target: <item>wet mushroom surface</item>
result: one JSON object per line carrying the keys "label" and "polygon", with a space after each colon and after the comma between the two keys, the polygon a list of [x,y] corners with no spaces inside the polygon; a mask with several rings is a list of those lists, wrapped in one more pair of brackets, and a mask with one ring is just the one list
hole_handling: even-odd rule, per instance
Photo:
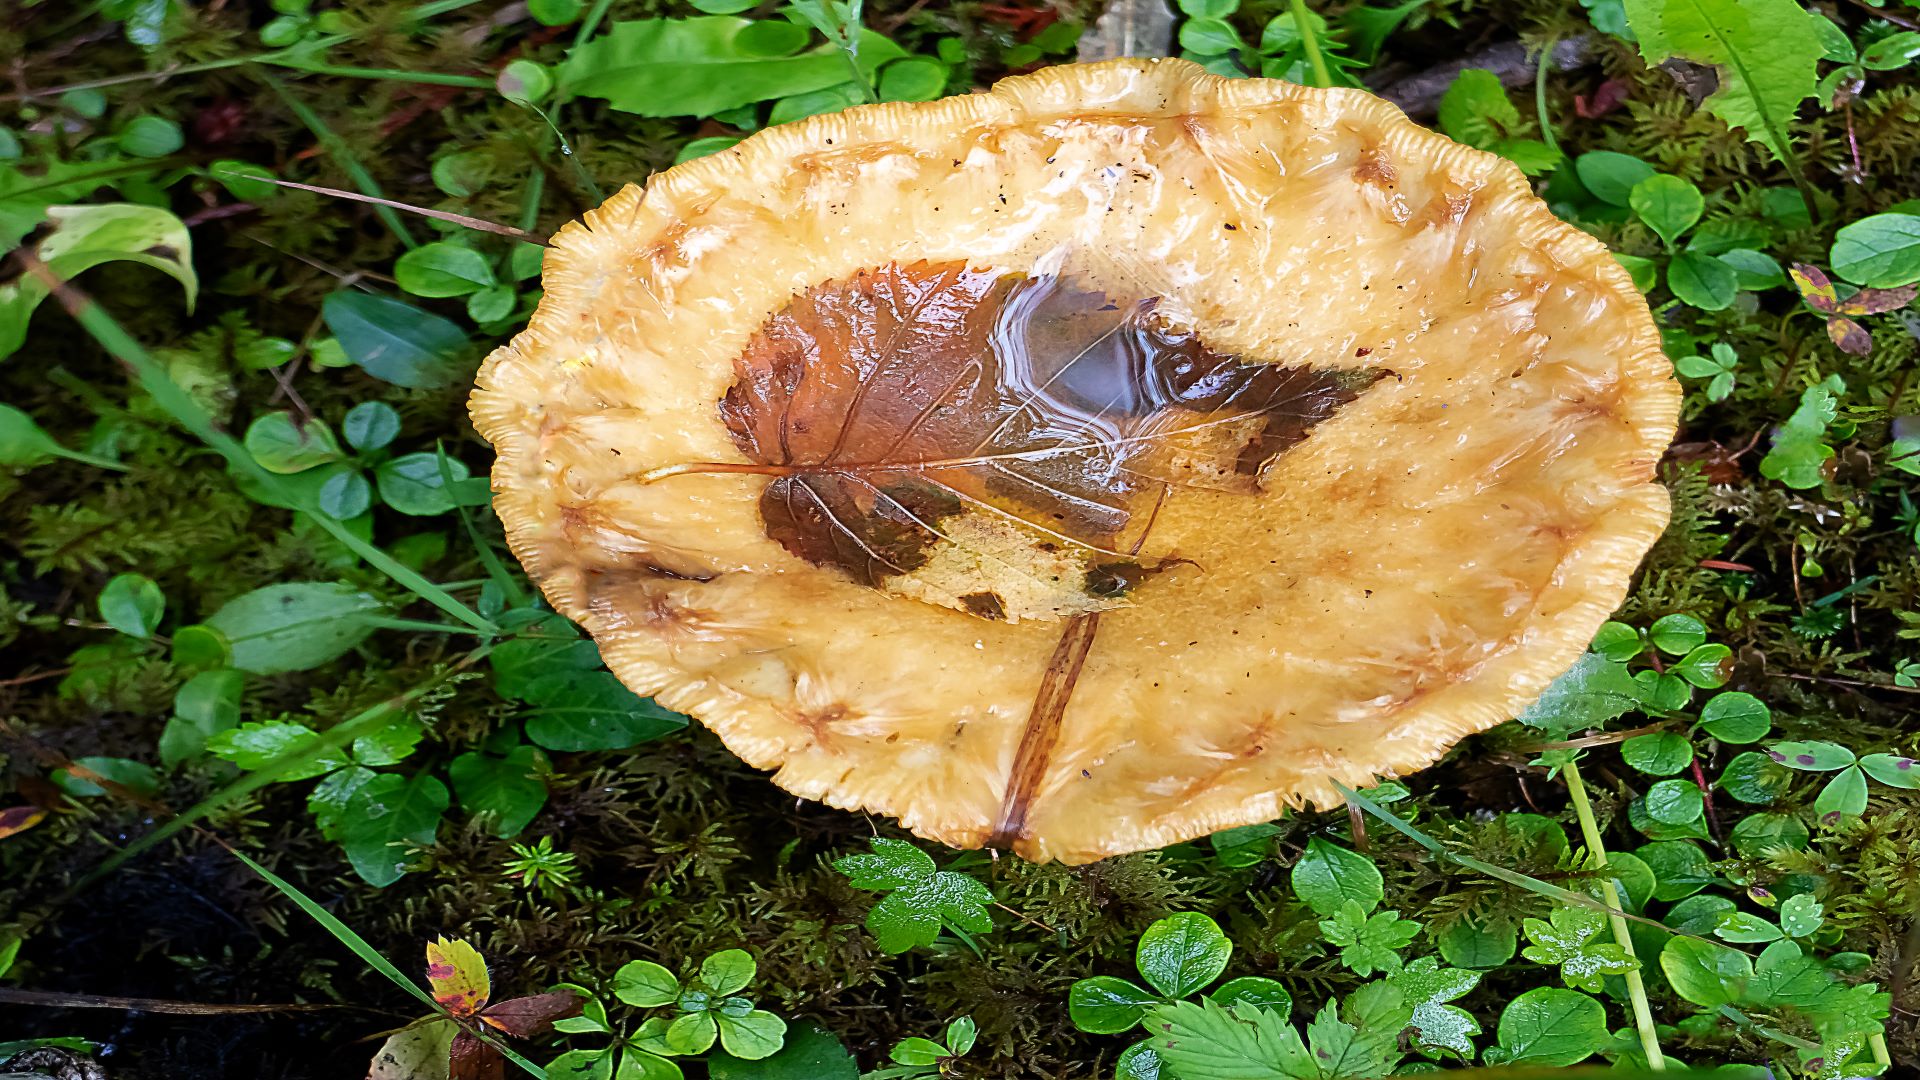
{"label": "wet mushroom surface", "polygon": [[495,502],[516,552],[558,610],[586,626],[623,682],[702,722],[794,794],[893,816],[922,837],[1078,863],[1272,818],[1285,806],[1428,765],[1459,737],[1510,719],[1571,663],[1613,607],[1668,514],[1652,468],[1673,434],[1679,398],[1644,301],[1602,245],[1552,216],[1512,165],[1424,130],[1370,94],[1210,76],[1189,62],[1158,60],[1053,68],[965,98],[861,108],[776,128],[625,190],[554,238],[536,318],[482,368],[472,416],[496,449]]}

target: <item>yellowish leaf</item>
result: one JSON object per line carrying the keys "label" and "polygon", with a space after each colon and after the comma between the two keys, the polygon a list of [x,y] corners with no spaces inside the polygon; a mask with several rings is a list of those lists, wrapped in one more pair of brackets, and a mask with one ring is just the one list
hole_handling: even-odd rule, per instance
{"label": "yellowish leaf", "polygon": [[428,976],[434,998],[454,1017],[467,1017],[475,1014],[486,1005],[490,994],[490,981],[485,961],[471,944],[463,940],[442,938],[427,945]]}

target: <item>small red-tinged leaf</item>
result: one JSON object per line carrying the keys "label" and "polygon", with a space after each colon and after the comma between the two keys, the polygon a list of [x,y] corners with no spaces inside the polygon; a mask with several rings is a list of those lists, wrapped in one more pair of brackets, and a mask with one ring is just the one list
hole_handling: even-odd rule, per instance
{"label": "small red-tinged leaf", "polygon": [[1863,356],[1870,352],[1873,344],[1871,336],[1865,329],[1851,319],[1838,315],[1829,317],[1827,325],[1828,336],[1842,351],[1852,355]]}
{"label": "small red-tinged leaf", "polygon": [[506,1000],[487,1007],[479,1016],[482,1022],[506,1034],[520,1038],[537,1038],[550,1034],[554,1021],[580,1014],[583,999],[579,994],[569,991],[556,991]]}
{"label": "small red-tinged leaf", "polygon": [[1870,288],[1860,290],[1841,304],[1837,312],[1846,315],[1871,315],[1889,312],[1905,307],[1920,293],[1920,285],[1909,285],[1894,288],[1880,289]]}
{"label": "small red-tinged leaf", "polygon": [[1805,301],[1816,310],[1831,313],[1838,309],[1838,300],[1835,288],[1826,274],[1817,268],[1808,264],[1796,263],[1790,267],[1789,274]]}
{"label": "small red-tinged leaf", "polygon": [[505,1080],[505,1060],[498,1050],[482,1041],[470,1032],[463,1030],[454,1036],[450,1049],[448,1074],[451,1080]]}
{"label": "small red-tinged leaf", "polygon": [[458,1029],[454,1021],[435,1019],[399,1031],[387,1038],[370,1062],[368,1080],[449,1080],[449,1060],[451,1043]]}
{"label": "small red-tinged leaf", "polygon": [[0,811],[0,840],[29,829],[38,824],[47,816],[47,811],[39,806],[14,806]]}
{"label": "small red-tinged leaf", "polygon": [[485,962],[476,949],[465,940],[442,938],[427,945],[428,976],[434,998],[454,1017],[469,1017],[479,1012],[487,1003],[490,993],[490,981]]}
{"label": "small red-tinged leaf", "polygon": [[1606,79],[1590,99],[1583,95],[1575,95],[1576,114],[1584,119],[1596,119],[1615,111],[1630,95],[1630,87],[1618,79]]}

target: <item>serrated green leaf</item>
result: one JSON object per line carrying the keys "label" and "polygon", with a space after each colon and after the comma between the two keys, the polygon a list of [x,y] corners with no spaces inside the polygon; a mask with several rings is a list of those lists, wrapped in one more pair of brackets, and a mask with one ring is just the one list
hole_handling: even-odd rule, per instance
{"label": "serrated green leaf", "polygon": [[834,864],[858,888],[892,891],[870,910],[866,923],[884,952],[898,953],[934,942],[944,922],[970,932],[987,932],[993,925],[986,905],[993,903],[992,892],[975,879],[959,872],[937,870],[931,858],[910,844],[887,838],[874,838],[873,853],[843,857]]}
{"label": "serrated green leaf", "polygon": [[1556,739],[1564,739],[1576,731],[1600,725],[1638,707],[1641,702],[1641,691],[1623,664],[1590,652],[1582,655],[1567,672],[1554,681],[1537,701],[1517,718]]}
{"label": "serrated green leaf", "polygon": [[1775,158],[1785,160],[1793,151],[1782,142],[1800,103],[1815,93],[1817,63],[1825,52],[1812,16],[1796,0],[1624,0],[1627,16],[1647,64],[1656,65],[1675,56],[1717,68],[1719,86],[1703,106],[1771,151]]}
{"label": "serrated green leaf", "polygon": [[490,834],[503,839],[518,835],[534,818],[547,801],[548,791],[542,776],[549,771],[545,756],[534,746],[514,746],[503,757],[472,750],[457,756],[448,767],[448,775],[460,804],[471,814],[493,814]]}
{"label": "serrated green leaf", "polygon": [[1156,1007],[1149,1015],[1148,1028],[1153,1033],[1146,1044],[1180,1080],[1276,1080],[1293,1077],[1317,1077],[1323,1075],[1297,1031],[1282,1018],[1258,1009],[1229,1011],[1211,1002],[1176,1002]]}
{"label": "serrated green leaf", "polygon": [[378,774],[353,792],[340,819],[339,839],[355,872],[375,887],[391,885],[407,872],[408,849],[433,845],[441,818],[451,801],[445,785],[424,771],[409,777],[393,774]]}

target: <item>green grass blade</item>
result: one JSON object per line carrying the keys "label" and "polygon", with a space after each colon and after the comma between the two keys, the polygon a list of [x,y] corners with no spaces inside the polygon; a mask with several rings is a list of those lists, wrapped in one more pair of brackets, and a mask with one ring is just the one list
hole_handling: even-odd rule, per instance
{"label": "green grass blade", "polygon": [[231,466],[283,502],[309,515],[318,525],[376,569],[442,611],[484,634],[498,634],[498,627],[440,587],[379,548],[351,533],[342,523],[293,490],[282,478],[261,467],[239,441],[217,428],[210,416],[122,326],[87,296],[55,276],[44,265],[22,251],[31,271],[47,276],[49,286],[74,318],[111,354],[131,368],[138,382],[176,421],[224,457]]}
{"label": "green grass blade", "polygon": [[1335,781],[1334,786],[1344,797],[1381,821],[1433,853],[1456,864],[1561,903],[1582,907],[1645,924],[1679,936],[1690,937],[1725,947],[1725,943],[1674,930],[1657,920],[1633,914],[1610,906],[1588,895],[1572,891],[1473,857],[1459,854],[1445,847],[1441,843],[1361,794]]}
{"label": "green grass blade", "polygon": [[[468,507],[456,501],[455,510],[491,582],[499,589],[509,608],[517,609],[528,605],[529,598],[506,566],[479,532]],[[451,469],[451,463],[441,443],[436,442],[439,470],[443,485],[451,490],[455,482]]]}
{"label": "green grass blade", "polygon": [[[315,136],[339,165],[348,173],[362,193],[373,199],[386,200],[385,193],[373,176],[360,162],[349,145],[330,128],[320,116],[295,96],[277,79],[262,71],[260,77]],[[406,228],[401,218],[391,207],[375,204],[375,212],[406,248],[412,249],[420,245]]]}
{"label": "green grass blade", "polygon": [[293,902],[371,967],[437,1012],[445,1011],[430,994],[423,990],[347,925],[290,883],[282,879],[242,852],[233,851],[234,856]]}
{"label": "green grass blade", "polygon": [[[403,973],[389,960],[351,928],[292,884],[279,877],[242,852],[229,848],[231,854],[284,895],[372,968],[425,1003],[432,1011],[448,1016],[444,1007]],[[516,1053],[476,1025],[469,1029],[532,1076],[545,1080],[546,1071]]]}
{"label": "green grass blade", "polygon": [[399,69],[344,66],[307,61],[290,57],[268,56],[259,58],[260,63],[316,75],[373,80],[491,90],[495,87],[494,80],[478,76],[425,72],[416,72]]}

